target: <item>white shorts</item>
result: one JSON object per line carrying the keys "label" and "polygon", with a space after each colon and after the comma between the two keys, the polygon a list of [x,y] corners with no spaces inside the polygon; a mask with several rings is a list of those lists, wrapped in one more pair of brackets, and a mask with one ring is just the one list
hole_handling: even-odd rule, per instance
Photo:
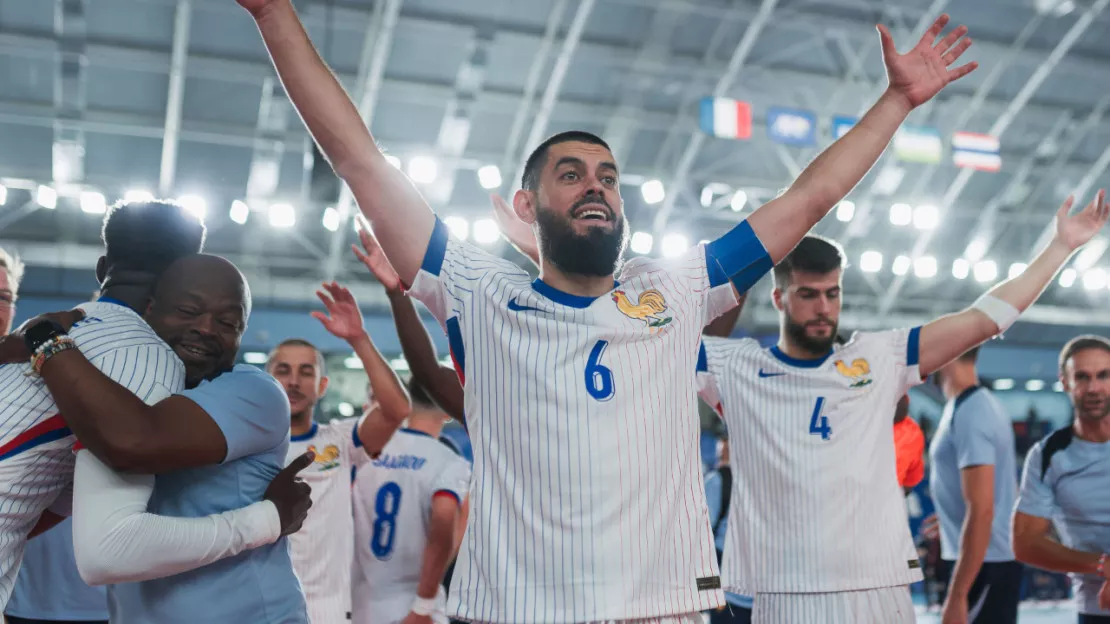
{"label": "white shorts", "polygon": [[706,620],[701,613],[694,613],[672,615],[653,618],[591,622],[590,624],[704,624]]}
{"label": "white shorts", "polygon": [[[410,612],[416,596],[415,592],[411,593],[402,592],[398,595],[388,596],[364,602],[355,597],[353,607],[351,620],[352,624],[400,624]],[[444,589],[440,586],[435,601],[435,608],[430,617],[435,624],[448,624],[449,620],[445,612],[446,596]]]}
{"label": "white shorts", "polygon": [[758,593],[754,598],[752,624],[794,624],[811,623],[832,624],[902,624],[916,622],[916,616],[908,585],[867,590],[825,593]]}

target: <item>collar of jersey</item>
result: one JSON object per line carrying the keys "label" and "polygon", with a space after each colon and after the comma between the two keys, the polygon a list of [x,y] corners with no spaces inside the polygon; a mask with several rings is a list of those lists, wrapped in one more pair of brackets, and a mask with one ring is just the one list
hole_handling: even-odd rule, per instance
{"label": "collar of jersey", "polygon": [[296,442],[308,440],[314,437],[317,432],[318,428],[318,423],[314,422],[313,423],[310,430],[303,434],[291,436],[290,441]]}
{"label": "collar of jersey", "polygon": [[104,303],[116,305],[124,307],[128,309],[132,309],[129,305],[117,299],[109,297],[99,297],[97,300],[98,303]]}
{"label": "collar of jersey", "polygon": [[[567,293],[547,284],[538,278],[532,284],[534,290],[541,295],[551,300],[556,303],[570,307],[583,309],[588,307],[600,297],[586,297]],[[617,288],[620,284],[615,279],[613,289]]]}
{"label": "collar of jersey", "polygon": [[425,432],[409,428],[402,428],[401,431],[407,433],[415,435],[428,437],[434,439],[433,436]]}
{"label": "collar of jersey", "polygon": [[783,363],[798,368],[819,368],[832,354],[831,350],[821,358],[813,360],[804,360],[791,357],[780,350],[777,345],[773,345],[769,350],[772,355]]}

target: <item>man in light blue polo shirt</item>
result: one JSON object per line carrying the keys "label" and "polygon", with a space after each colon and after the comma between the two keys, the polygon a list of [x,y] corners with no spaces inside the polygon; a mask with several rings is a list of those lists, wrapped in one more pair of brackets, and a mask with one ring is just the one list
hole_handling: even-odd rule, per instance
{"label": "man in light blue polo shirt", "polygon": [[109,619],[107,593],[105,587],[90,587],[80,578],[75,560],[71,519],[67,518],[54,528],[28,541],[19,574],[5,612],[10,624],[54,622],[74,622],[107,624]]}
{"label": "man in light blue polo shirt", "polygon": [[948,400],[930,448],[931,471],[930,484],[940,526],[942,577],[949,580],[942,616],[942,622],[973,622],[1003,624],[1016,622],[1023,566],[1015,560],[1011,544],[1010,517],[1017,491],[1015,445],[1011,418],[989,390],[980,385],[976,369],[977,348],[967,352],[937,372],[938,383]]}
{"label": "man in light blue polo shirt", "polygon": [[[1110,623],[1110,562],[1106,559],[1110,548],[1110,475],[1110,340],[1099,336],[1079,336],[1065,345],[1060,354],[1060,378],[1074,406],[1074,416],[1071,426],[1058,430],[1036,444],[1026,457],[1020,495],[1013,519],[1014,551],[1020,561],[1043,569],[1068,573],[1072,576],[1080,624]],[[1058,540],[1050,535],[1054,526]]]}

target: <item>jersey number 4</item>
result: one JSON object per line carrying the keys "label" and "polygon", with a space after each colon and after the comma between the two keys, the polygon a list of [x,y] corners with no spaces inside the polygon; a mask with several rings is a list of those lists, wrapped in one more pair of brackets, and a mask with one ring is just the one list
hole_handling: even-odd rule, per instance
{"label": "jersey number 4", "polygon": [[386,482],[379,488],[374,505],[374,510],[376,518],[372,526],[371,549],[375,557],[381,560],[388,560],[391,556],[396,535],[396,529],[397,513],[399,512],[402,492],[400,486],[394,482]]}
{"label": "jersey number 4", "polygon": [[607,367],[601,364],[600,361],[608,345],[608,341],[599,340],[592,349],[585,370],[585,385],[588,393],[595,399],[599,401],[607,401],[613,397],[615,391],[612,371]]}
{"label": "jersey number 4", "polygon": [[825,401],[825,397],[818,397],[811,419],[808,432],[812,435],[820,435],[823,440],[829,440],[832,432],[827,416],[821,414],[822,409]]}

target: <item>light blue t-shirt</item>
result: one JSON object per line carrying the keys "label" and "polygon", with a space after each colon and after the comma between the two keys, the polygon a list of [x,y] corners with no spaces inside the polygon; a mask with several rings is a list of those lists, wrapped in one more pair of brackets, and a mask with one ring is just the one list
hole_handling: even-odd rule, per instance
{"label": "light blue t-shirt", "polygon": [[[1089,442],[1073,436],[1069,428],[1055,432],[1033,446],[1026,457],[1020,495],[1016,510],[1025,514],[1051,520],[1062,544],[1073,549],[1095,553],[1110,552],[1110,497],[1103,494],[1110,489],[1110,443]],[[1110,611],[1099,609],[1097,597],[1103,581],[1096,575],[1071,574],[1079,614],[1110,615]],[[1050,461],[1046,467],[1044,459],[1047,455]]]}
{"label": "light blue t-shirt", "polygon": [[73,547],[71,518],[67,518],[55,527],[28,541],[19,574],[5,612],[6,615],[28,619],[60,621],[107,621],[109,617],[106,587],[91,587],[82,580],[77,569]]}
{"label": "light blue t-shirt", "polygon": [[[289,442],[290,405],[283,389],[269,374],[249,365],[237,365],[233,370],[181,394],[203,408],[221,428],[227,443],[228,453],[222,464],[158,475],[148,510],[155,514],[182,517],[199,517],[241,508],[263,499],[266,488],[284,466]],[[272,543],[185,573],[156,580],[113,586],[109,593],[112,624],[165,624],[205,622],[222,623],[308,624],[304,593],[292,566],[287,537]]]}
{"label": "light blue t-shirt", "polygon": [[990,541],[984,562],[1014,561],[1011,539],[1011,514],[1017,494],[1017,476],[1016,453],[1012,421],[1002,405],[990,391],[979,385],[967,390],[946,405],[929,450],[931,468],[930,486],[941,530],[941,558],[950,561],[958,560],[961,532],[966,513],[961,480],[961,470],[972,466],[994,465],[994,510]]}
{"label": "light blue t-shirt", "polygon": [[[723,500],[723,480],[718,469],[705,475],[705,485],[707,504],[711,523],[716,523],[721,514],[721,507]],[[752,608],[753,602],[752,597],[725,591],[726,600],[728,604],[745,608]],[[714,537],[715,546],[718,551],[723,551],[728,523],[727,509],[724,517],[716,529]]]}

